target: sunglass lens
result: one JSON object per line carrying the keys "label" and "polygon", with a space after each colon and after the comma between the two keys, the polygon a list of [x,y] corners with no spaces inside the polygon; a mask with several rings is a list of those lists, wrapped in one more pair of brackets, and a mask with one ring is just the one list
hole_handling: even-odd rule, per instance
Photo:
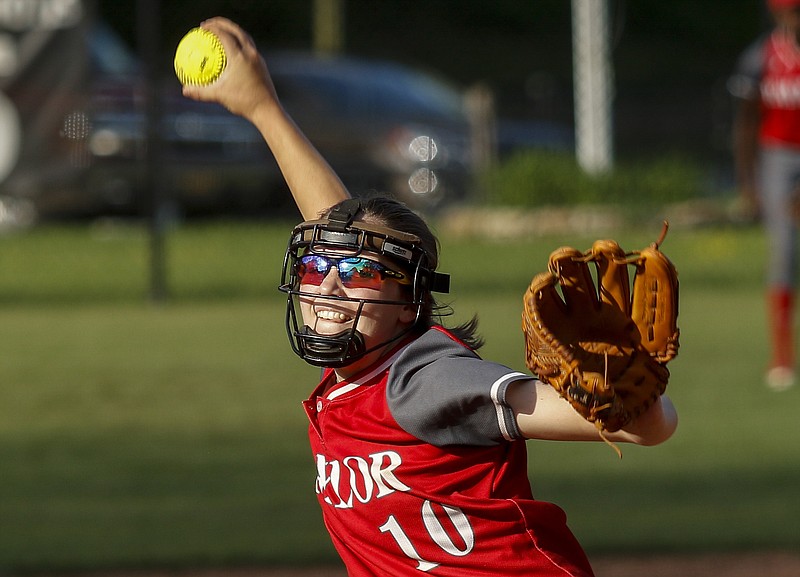
{"label": "sunglass lens", "polygon": [[297,275],[303,284],[309,284],[317,286],[321,284],[331,268],[331,262],[327,259],[323,257],[314,255],[304,255],[299,261],[297,265]]}
{"label": "sunglass lens", "polygon": [[382,278],[380,264],[363,258],[347,258],[340,261],[338,265],[339,273],[341,279],[344,285],[349,288],[361,288],[380,289]]}

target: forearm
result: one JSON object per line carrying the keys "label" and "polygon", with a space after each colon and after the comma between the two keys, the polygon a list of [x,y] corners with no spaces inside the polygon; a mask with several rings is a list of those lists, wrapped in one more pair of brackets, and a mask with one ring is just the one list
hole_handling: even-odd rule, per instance
{"label": "forearm", "polygon": [[349,197],[348,191],[335,172],[276,101],[265,101],[251,114],[249,119],[260,132],[275,158],[287,184],[304,219],[309,220],[318,218],[321,212],[333,205]]}
{"label": "forearm", "polygon": [[[533,379],[512,384],[505,398],[516,414],[517,424],[523,436],[530,439],[573,441],[603,441],[596,426],[579,415],[565,399],[561,398],[554,388],[542,382]],[[661,396],[653,406],[622,430],[604,434],[609,441],[631,443],[648,446],[660,444],[668,439],[674,432],[677,426],[677,413],[671,401],[665,396]]]}
{"label": "forearm", "polygon": [[756,189],[756,169],[758,150],[759,111],[757,102],[751,101],[741,101],[738,106],[733,128],[733,156],[735,167],[735,177],[740,190],[748,194]]}

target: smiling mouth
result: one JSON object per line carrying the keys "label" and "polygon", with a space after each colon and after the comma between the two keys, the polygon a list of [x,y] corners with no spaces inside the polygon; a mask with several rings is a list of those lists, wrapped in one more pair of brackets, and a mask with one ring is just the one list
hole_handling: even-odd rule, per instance
{"label": "smiling mouth", "polygon": [[315,311],[315,315],[318,320],[328,321],[338,323],[346,323],[352,321],[353,317],[342,312],[329,309],[319,309]]}

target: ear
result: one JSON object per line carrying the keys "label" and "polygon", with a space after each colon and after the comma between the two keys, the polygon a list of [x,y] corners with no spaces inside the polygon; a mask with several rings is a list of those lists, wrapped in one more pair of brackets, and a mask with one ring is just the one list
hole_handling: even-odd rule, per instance
{"label": "ear", "polygon": [[403,305],[399,315],[399,321],[403,324],[410,324],[414,322],[417,317],[417,306],[411,305]]}

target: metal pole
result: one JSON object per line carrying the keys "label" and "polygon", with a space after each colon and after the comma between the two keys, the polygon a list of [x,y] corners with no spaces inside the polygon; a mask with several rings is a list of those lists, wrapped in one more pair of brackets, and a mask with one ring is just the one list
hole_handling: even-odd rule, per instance
{"label": "metal pole", "polygon": [[149,227],[150,245],[150,281],[149,295],[152,302],[160,303],[167,298],[167,290],[165,260],[165,215],[164,188],[162,176],[164,172],[161,129],[162,108],[160,62],[162,55],[160,48],[161,21],[160,0],[137,0],[137,32],[139,48],[142,62],[145,68],[145,141],[144,188]]}
{"label": "metal pole", "polygon": [[607,0],[572,0],[574,104],[577,160],[581,167],[589,173],[601,173],[612,169],[613,159],[612,108],[613,72],[610,60],[609,37],[609,21]]}
{"label": "metal pole", "polygon": [[345,0],[313,0],[313,44],[315,52],[325,55],[339,54],[342,50],[344,39],[344,6]]}

